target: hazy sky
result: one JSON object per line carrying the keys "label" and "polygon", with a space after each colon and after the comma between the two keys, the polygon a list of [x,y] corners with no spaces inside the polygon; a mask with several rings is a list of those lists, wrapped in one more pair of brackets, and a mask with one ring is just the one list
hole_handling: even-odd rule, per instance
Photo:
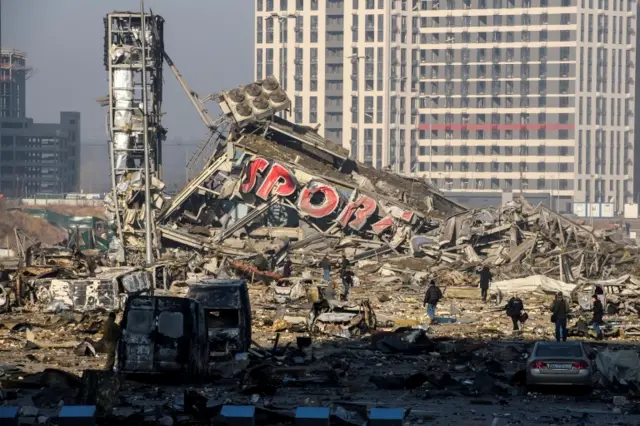
{"label": "hazy sky", "polygon": [[[58,122],[60,110],[82,112],[82,142],[93,144],[105,140],[105,109],[94,100],[107,94],[107,74],[103,65],[104,45],[103,16],[114,10],[140,10],[140,0],[2,0],[1,13],[2,47],[26,51],[29,65],[37,69],[37,73],[27,82],[27,115],[41,122]],[[145,0],[145,7],[165,18],[165,48],[192,89],[204,97],[208,94],[249,82],[253,75],[253,0]],[[206,131],[196,112],[169,69],[164,67],[164,125],[168,130],[168,138],[194,142],[205,137]],[[102,181],[107,168],[106,148],[86,146],[83,150],[83,186],[94,185]],[[184,149],[168,147],[164,153],[168,180],[170,175],[183,176]],[[213,116],[218,110],[210,103]]]}

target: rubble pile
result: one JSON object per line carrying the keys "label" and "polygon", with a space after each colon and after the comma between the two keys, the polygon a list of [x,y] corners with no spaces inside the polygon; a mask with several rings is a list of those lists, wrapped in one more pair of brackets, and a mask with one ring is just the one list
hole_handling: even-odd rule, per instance
{"label": "rubble pile", "polygon": [[[434,278],[442,286],[477,286],[476,267],[484,264],[492,268],[496,285],[494,291],[531,290],[509,282],[514,279],[542,276],[567,284],[577,284],[637,273],[638,247],[616,242],[620,229],[596,230],[558,214],[540,205],[534,207],[523,198],[518,198],[498,208],[468,210],[446,198],[423,179],[404,177],[387,171],[373,169],[350,159],[346,150],[320,137],[316,129],[296,125],[275,115],[249,114],[245,107],[259,99],[271,100],[273,112],[291,104],[274,77],[217,95],[230,129],[226,139],[221,141],[206,167],[170,201],[165,202],[157,218],[156,226],[165,249],[176,255],[198,252],[201,266],[215,264],[209,271],[214,274],[225,267],[242,276],[267,282],[281,279],[279,268],[287,257],[298,271],[316,265],[326,255],[336,264],[342,254],[346,256],[360,281],[388,283],[397,275],[402,281],[409,275],[414,282]],[[548,291],[566,291],[565,287],[544,279],[536,288]]]}
{"label": "rubble pile", "polygon": [[[0,339],[11,350],[0,371],[1,388],[18,388],[11,398],[25,400],[33,414],[69,403],[95,403],[108,420],[141,424],[183,424],[218,415],[222,404],[259,405],[265,425],[292,422],[292,406],[327,404],[340,423],[365,424],[367,410],[392,396],[416,407],[431,399],[435,406],[447,398],[477,406],[509,406],[517,411],[537,397],[523,390],[523,371],[534,340],[553,338],[549,309],[552,294],[563,293],[572,303],[570,336],[594,337],[587,325],[592,295],[597,287],[603,289],[608,324],[603,326],[605,338],[640,336],[640,271],[638,247],[620,240],[620,229],[597,230],[518,197],[498,208],[468,210],[443,196],[424,179],[406,177],[353,162],[346,150],[322,138],[314,128],[299,126],[275,115],[291,104],[275,77],[216,95],[229,130],[203,169],[172,199],[163,193],[164,183],[152,177],[156,263],[140,266],[144,215],[141,171],[127,171],[136,156],[122,153],[139,145],[139,136],[120,131],[124,146],[115,158],[121,167],[113,197],[106,202],[119,234],[106,254],[32,244],[11,268],[4,268],[0,292],[0,310],[7,310]],[[85,378],[49,372],[30,376],[19,367],[26,356],[32,368],[58,366],[77,373],[97,366],[102,355],[82,334],[97,334],[96,311],[123,311],[116,369],[122,374],[146,372],[167,378],[180,388],[146,386],[109,373],[86,372]],[[596,395],[604,405],[613,402],[614,391],[629,399],[640,397],[640,360],[611,347],[598,347]],[[503,305],[505,298],[517,294],[523,298],[530,319],[515,341],[503,341],[511,333]],[[426,325],[423,304],[426,281],[434,280],[444,293],[434,325]],[[477,286],[479,266],[492,269],[491,302],[482,304]],[[216,385],[184,390],[183,380],[193,374]],[[319,264],[324,258],[342,270],[325,281]],[[487,419],[488,413],[469,412],[456,423]],[[531,413],[537,424],[560,423],[560,419]],[[51,323],[33,320],[44,313],[67,318]],[[618,412],[635,410],[616,394]],[[413,414],[416,424],[434,416],[419,411]],[[351,287],[341,284],[346,269],[353,274]],[[67,389],[63,392],[43,390],[55,386]]]}
{"label": "rubble pile", "polygon": [[[4,404],[21,407],[22,422],[54,419],[61,405],[95,404],[102,424],[161,424],[169,418],[171,424],[204,424],[219,417],[222,405],[254,405],[259,414],[260,424],[273,425],[293,422],[295,408],[302,406],[330,407],[332,421],[363,425],[371,408],[384,406],[411,408],[406,420],[416,424],[426,420],[441,425],[451,421],[488,423],[496,418],[508,420],[517,413],[520,424],[549,424],[570,423],[569,419],[589,417],[594,424],[603,424],[619,415],[636,422],[640,392],[640,363],[636,347],[594,344],[589,348],[599,372],[594,378],[594,389],[590,396],[576,399],[570,392],[565,396],[532,391],[524,385],[524,370],[534,342],[512,341],[482,341],[433,337],[430,330],[402,327],[392,331],[378,332],[367,338],[330,342],[300,336],[292,341],[259,339],[249,351],[212,365],[206,384],[183,383],[183,379],[132,381],[109,372],[94,370],[102,354],[74,351],[66,344],[76,342],[99,327],[99,321],[92,315],[66,315],[27,324],[9,320],[0,329],[0,339],[7,348],[27,339],[27,347],[18,349],[31,361],[26,366],[4,363],[0,382]],[[63,341],[55,340],[55,329],[61,329],[70,336]]]}

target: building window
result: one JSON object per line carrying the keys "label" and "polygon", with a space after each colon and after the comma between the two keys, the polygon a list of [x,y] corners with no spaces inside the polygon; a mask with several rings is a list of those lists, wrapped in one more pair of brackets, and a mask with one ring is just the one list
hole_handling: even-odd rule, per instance
{"label": "building window", "polygon": [[263,42],[263,18],[261,17],[257,17],[256,26],[256,42],[259,44]]}
{"label": "building window", "polygon": [[267,19],[266,17],[266,43],[273,43],[274,39],[273,40],[273,35],[274,27],[273,29],[274,23],[273,19],[272,17],[268,17]]}
{"label": "building window", "polygon": [[256,54],[256,80],[262,80],[263,76],[263,50],[261,49],[257,49]]}
{"label": "building window", "polygon": [[368,124],[372,124],[373,122],[374,106],[374,97],[372,96],[366,96],[365,99],[365,105],[364,118],[365,118],[364,122]]}
{"label": "building window", "polygon": [[310,70],[310,91],[317,91],[318,81],[318,71],[317,56],[318,52],[317,48],[310,48],[310,63],[311,61]]}
{"label": "building window", "polygon": [[313,43],[317,43],[318,41],[318,17],[316,16],[311,16],[311,23],[310,42]]}
{"label": "building window", "polygon": [[299,124],[300,123],[302,123],[303,119],[303,110],[302,105],[303,101],[301,96],[295,96],[295,103],[294,107],[295,111],[295,122]]}
{"label": "building window", "polygon": [[266,64],[265,75],[268,76],[272,76],[274,68],[273,63],[273,50],[272,48],[268,48],[267,50],[266,48]]}
{"label": "building window", "polygon": [[295,48],[295,74],[294,78],[295,82],[295,91],[303,91],[303,73],[304,75],[303,66],[303,48]]}
{"label": "building window", "polygon": [[317,97],[315,96],[311,96],[310,98],[310,102],[309,119],[310,123],[317,123]]}
{"label": "building window", "polygon": [[[296,43],[303,43],[304,41],[304,19],[302,16],[298,16],[296,19],[295,35]],[[285,27],[286,25],[286,20],[285,22]]]}

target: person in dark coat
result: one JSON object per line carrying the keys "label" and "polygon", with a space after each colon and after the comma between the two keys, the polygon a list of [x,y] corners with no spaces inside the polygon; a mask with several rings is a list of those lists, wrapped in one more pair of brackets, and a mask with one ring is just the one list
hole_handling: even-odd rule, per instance
{"label": "person in dark coat", "polygon": [[524,308],[523,301],[515,294],[508,302],[506,308],[506,313],[512,320],[513,327],[513,331],[518,331],[519,327],[518,323],[520,322]]}
{"label": "person in dark coat", "polygon": [[345,254],[343,253],[341,258],[340,267],[339,271],[342,283],[342,297],[345,301],[349,292],[353,281],[351,272],[349,269],[350,263]]}
{"label": "person in dark coat", "polygon": [[598,299],[602,304],[604,308],[605,304],[606,298],[605,300],[604,290],[602,286],[598,285],[596,285],[594,291],[595,294]]}
{"label": "person in dark coat", "polygon": [[436,285],[435,281],[431,280],[423,301],[423,306],[426,306],[426,312],[433,323],[436,316],[436,306],[439,301],[443,296],[441,291]]}
{"label": "person in dark coat", "polygon": [[604,308],[602,302],[599,300],[598,295],[594,294],[592,298],[593,303],[593,307],[592,309],[593,315],[592,319],[591,324],[595,331],[597,336],[597,339],[602,340],[602,333],[600,325],[603,324]]}
{"label": "person in dark coat", "polygon": [[342,274],[342,280],[343,288],[341,296],[341,300],[345,301],[348,299],[348,295],[353,285],[353,279],[354,273],[350,270],[345,270]]}
{"label": "person in dark coat", "polygon": [[322,267],[323,273],[323,277],[324,281],[330,281],[330,275],[331,263],[327,256],[325,255],[321,261],[320,264],[321,269]]}
{"label": "person in dark coat", "polygon": [[350,264],[350,263],[345,254],[343,253],[342,255],[340,267],[340,272],[342,276],[349,268]]}
{"label": "person in dark coat", "polygon": [[288,278],[291,277],[292,271],[292,264],[291,260],[287,257],[284,262],[283,267],[283,276],[284,278]]}
{"label": "person in dark coat", "polygon": [[558,292],[552,305],[550,309],[552,313],[551,319],[555,324],[555,333],[556,341],[559,342],[560,340],[565,341],[567,340],[567,319],[569,311],[569,306],[567,302],[564,298],[562,293]]}
{"label": "person in dark coat", "polygon": [[478,273],[480,276],[480,284],[482,301],[486,303],[487,294],[490,283],[492,280],[492,275],[488,266],[485,265]]}

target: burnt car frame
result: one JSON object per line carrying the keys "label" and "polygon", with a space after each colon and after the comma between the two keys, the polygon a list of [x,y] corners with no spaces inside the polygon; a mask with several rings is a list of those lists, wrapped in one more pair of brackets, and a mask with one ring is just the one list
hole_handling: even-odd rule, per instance
{"label": "burnt car frame", "polygon": [[145,296],[133,296],[127,301],[122,322],[122,336],[118,344],[117,359],[117,371],[130,374],[178,373],[194,377],[199,377],[207,373],[209,355],[207,341],[206,317],[203,307],[196,301],[190,299],[175,297]]}
{"label": "burnt car frame", "polygon": [[209,357],[222,357],[241,352],[246,352],[251,344],[251,310],[246,280],[218,280],[212,279],[202,281],[190,286],[187,297],[198,301],[203,307],[206,318],[206,326],[208,331],[209,351]]}

